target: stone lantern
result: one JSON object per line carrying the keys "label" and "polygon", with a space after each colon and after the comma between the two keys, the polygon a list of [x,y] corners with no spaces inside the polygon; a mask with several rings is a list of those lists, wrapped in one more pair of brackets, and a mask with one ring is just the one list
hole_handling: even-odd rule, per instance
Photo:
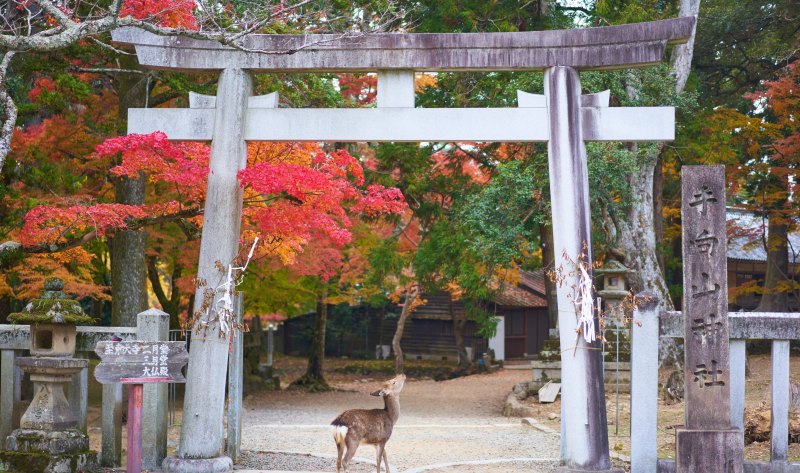
{"label": "stone lantern", "polygon": [[606,315],[609,316],[609,320],[622,321],[624,314],[623,301],[628,295],[628,289],[626,285],[626,277],[631,271],[621,263],[615,260],[609,260],[603,267],[595,270],[594,273],[596,277],[602,276],[603,285],[603,289],[597,291],[597,296],[601,298],[604,302]]}
{"label": "stone lantern", "polygon": [[0,451],[0,471],[24,471],[34,473],[89,471],[96,465],[96,454],[89,451],[88,437],[77,428],[77,421],[64,394],[64,386],[72,381],[72,376],[88,366],[88,360],[73,358],[76,346],[76,324],[91,324],[95,321],[85,314],[77,301],[71,299],[63,292],[64,282],[57,278],[50,278],[45,281],[45,291],[41,298],[31,301],[21,312],[10,314],[8,318],[11,322],[19,324],[30,324],[30,357],[21,357],[16,360],[19,367],[29,375],[35,387],[34,398],[20,420],[20,428],[13,431],[5,440],[5,451]]}

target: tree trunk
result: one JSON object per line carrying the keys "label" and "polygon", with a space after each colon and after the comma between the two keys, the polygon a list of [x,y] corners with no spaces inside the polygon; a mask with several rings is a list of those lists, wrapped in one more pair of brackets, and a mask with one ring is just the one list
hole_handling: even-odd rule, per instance
{"label": "tree trunk", "polygon": [[771,212],[768,225],[768,234],[765,241],[767,254],[767,266],[762,297],[758,306],[755,310],[759,312],[789,312],[789,286],[787,282],[789,278],[788,239],[788,226],[785,217]]}
{"label": "tree trunk", "polygon": [[[142,229],[132,231],[117,231],[111,242],[112,323],[116,326],[135,326],[137,314],[147,308],[147,299],[146,282],[147,272],[145,256],[147,233]],[[125,134],[128,109],[146,106],[148,93],[147,82],[144,75],[134,74],[120,74],[117,83],[119,102],[120,133]],[[143,175],[135,179],[121,178],[116,185],[116,202],[131,205],[141,205],[145,203],[145,178]],[[121,68],[137,69],[136,61],[128,56],[120,58]]]}
{"label": "tree trunk", "polygon": [[[645,290],[651,291],[657,295],[659,304],[661,310],[670,310],[674,308],[661,267],[657,250],[657,229],[661,228],[662,213],[655,211],[661,207],[657,203],[661,197],[654,198],[655,185],[657,173],[656,166],[660,164],[660,156],[664,145],[657,147],[655,151],[643,157],[639,157],[640,167],[628,177],[628,181],[633,199],[625,221],[612,222],[617,231],[616,240],[617,248],[613,249],[613,254],[622,256],[623,263],[633,271],[629,279],[629,287],[636,293]],[[683,91],[691,69],[696,25],[689,40],[685,45],[679,45],[674,48],[671,58],[671,68],[676,80],[675,90],[679,93]],[[681,359],[680,350],[671,338],[660,342],[660,358],[662,363],[673,363]],[[680,0],[680,16],[697,16],[700,0]],[[629,87],[628,94],[633,97],[639,92]],[[634,154],[638,154],[638,145],[632,144],[631,149]],[[661,185],[656,189],[661,192]]]}
{"label": "tree trunk", "polygon": [[11,311],[11,297],[0,297],[0,323],[4,324],[8,323],[7,318]]}
{"label": "tree trunk", "polygon": [[460,311],[458,314],[454,309],[454,303],[451,296],[449,302],[449,310],[453,324],[453,329],[456,348],[458,356],[458,360],[457,371],[462,372],[466,370],[472,365],[472,361],[469,356],[464,343],[464,334],[467,320],[465,311]]}
{"label": "tree trunk", "polygon": [[[135,326],[137,314],[147,309],[146,271],[145,253],[147,234],[143,229],[133,231],[117,231],[111,241],[112,320],[112,324],[116,326]],[[125,204],[138,205],[144,204],[144,176],[137,179],[125,179],[117,184],[116,193],[116,202]]]}
{"label": "tree trunk", "polygon": [[654,170],[653,187],[653,192],[654,200],[653,205],[655,242],[657,242],[656,253],[662,276],[666,278],[664,251],[663,246],[659,252],[658,242],[663,243],[663,187],[664,181],[663,168],[663,153],[659,153],[657,159]]}
{"label": "tree trunk", "polygon": [[549,276],[548,272],[554,270],[555,262],[554,247],[552,225],[542,225],[540,228],[540,237],[542,244],[542,256],[544,272],[545,293],[547,302],[549,324],[549,328],[554,329],[558,329],[558,316],[557,291],[555,283]]}
{"label": "tree trunk", "polygon": [[157,266],[157,261],[155,257],[148,257],[147,262],[148,277],[153,292],[162,307],[162,310],[170,315],[170,328],[175,330],[180,329],[179,317],[180,309],[180,292],[174,282],[181,276],[182,268],[176,264],[173,269],[171,277],[170,286],[171,292],[168,298],[166,292],[163,288]]}
{"label": "tree trunk", "polygon": [[292,383],[292,385],[299,386],[313,392],[325,391],[331,389],[324,377],[325,340],[328,311],[327,296],[327,287],[318,296],[316,306],[315,322],[308,362],[307,369],[304,375],[300,378]]}
{"label": "tree trunk", "polygon": [[[632,200],[630,208],[624,221],[617,222],[617,253],[625,257],[623,263],[629,268],[633,270],[628,279],[630,288],[636,293],[648,290],[658,295],[663,310],[673,310],[673,305],[669,295],[667,285],[660,268],[657,255],[655,225],[654,220],[661,216],[655,216],[653,210],[653,182],[654,170],[657,160],[655,155],[645,156],[646,162],[642,163],[638,169],[628,177]],[[638,146],[633,145],[632,150],[635,154],[638,150]]]}
{"label": "tree trunk", "polygon": [[411,312],[412,307],[419,295],[419,289],[416,285],[411,288],[407,289],[405,294],[405,298],[402,311],[398,319],[397,326],[392,342],[392,348],[395,358],[395,368],[396,374],[402,374],[404,371],[404,357],[400,343],[402,339],[406,321]]}

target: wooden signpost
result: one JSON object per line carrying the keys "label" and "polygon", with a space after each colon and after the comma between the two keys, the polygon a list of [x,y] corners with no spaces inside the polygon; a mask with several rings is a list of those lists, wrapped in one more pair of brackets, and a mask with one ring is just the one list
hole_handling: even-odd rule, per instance
{"label": "wooden signpost", "polygon": [[102,361],[95,369],[95,378],[102,384],[120,383],[129,385],[127,456],[126,469],[127,473],[140,473],[142,460],[142,421],[143,389],[144,383],[181,383],[186,382],[181,370],[189,358],[185,342],[147,341],[102,341],[97,344],[95,351]]}

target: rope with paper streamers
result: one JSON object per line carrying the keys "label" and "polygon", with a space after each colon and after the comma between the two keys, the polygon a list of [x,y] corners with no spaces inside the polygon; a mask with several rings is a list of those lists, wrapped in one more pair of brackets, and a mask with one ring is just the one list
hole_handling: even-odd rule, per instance
{"label": "rope with paper streamers", "polygon": [[[256,237],[250,250],[243,266],[234,267],[232,263],[228,265],[227,275],[225,281],[215,289],[222,294],[213,306],[209,306],[208,311],[209,321],[212,314],[211,311],[215,309],[219,323],[219,327],[221,332],[227,335],[236,325],[233,303],[233,294],[236,287],[241,281],[241,277],[249,264],[259,239],[260,238]],[[238,278],[234,279],[234,271],[238,271]]]}
{"label": "rope with paper streamers", "polygon": [[[569,284],[572,290],[566,297],[571,300],[573,307],[572,313],[577,317],[576,336],[576,350],[581,336],[587,344],[591,344],[598,339],[595,320],[595,314],[602,319],[601,301],[599,297],[596,298],[596,314],[593,281],[590,273],[593,266],[589,261],[589,254],[588,245],[584,243],[583,251],[574,260],[565,249],[561,255],[567,267],[561,265],[547,272],[549,279],[560,287],[564,284]],[[602,328],[602,320],[600,322]]]}
{"label": "rope with paper streamers", "polygon": [[592,294],[593,292],[593,286],[592,279],[587,270],[585,262],[578,262],[580,280],[577,290],[577,296],[574,301],[578,318],[577,336],[583,335],[584,340],[588,343],[593,343],[596,339],[596,334],[594,321],[593,300]]}

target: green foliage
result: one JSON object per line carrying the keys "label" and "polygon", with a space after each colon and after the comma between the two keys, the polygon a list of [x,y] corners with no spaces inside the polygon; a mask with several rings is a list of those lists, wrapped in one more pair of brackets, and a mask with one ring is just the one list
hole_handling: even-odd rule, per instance
{"label": "green foliage", "polygon": [[594,18],[597,23],[610,24],[623,24],[649,21],[666,18],[673,17],[677,14],[675,2],[670,0],[597,0],[594,5]]}
{"label": "green foliage", "polygon": [[536,183],[547,179],[547,164],[539,158],[501,163],[496,167],[496,173],[486,186],[474,193],[467,194],[457,204],[454,213],[460,229],[468,233],[465,243],[476,257],[491,267],[507,267],[520,260],[522,256],[536,251],[539,231],[539,225],[549,222],[549,205],[543,197],[544,194]]}
{"label": "green foliage", "polygon": [[798,49],[798,30],[800,19],[797,14],[800,5],[797,0],[752,0],[744,1],[722,0],[703,0],[700,5],[693,65],[703,97],[703,103],[709,107],[723,104],[737,108],[746,102],[744,95],[757,89],[762,81],[771,79],[778,70],[785,67],[800,56]]}
{"label": "green foliage", "polygon": [[416,26],[416,30],[422,32],[499,32],[526,31],[561,28],[568,24],[569,18],[560,11],[549,9],[551,2],[547,0],[537,0],[522,2],[518,0],[441,0],[420,2],[411,0],[403,0],[399,3],[408,10],[406,23]]}
{"label": "green foliage", "polygon": [[241,285],[236,288],[245,294],[247,314],[264,315],[278,312],[288,317],[295,316],[313,311],[316,303],[316,287],[317,281],[313,278],[299,278],[293,277],[289,269],[260,268],[256,266],[248,267],[248,272]]}
{"label": "green foliage", "polygon": [[476,301],[468,299],[464,301],[466,315],[468,319],[474,321],[476,325],[476,335],[489,339],[495,336],[497,329],[498,320],[494,315],[486,310],[483,305]]}

